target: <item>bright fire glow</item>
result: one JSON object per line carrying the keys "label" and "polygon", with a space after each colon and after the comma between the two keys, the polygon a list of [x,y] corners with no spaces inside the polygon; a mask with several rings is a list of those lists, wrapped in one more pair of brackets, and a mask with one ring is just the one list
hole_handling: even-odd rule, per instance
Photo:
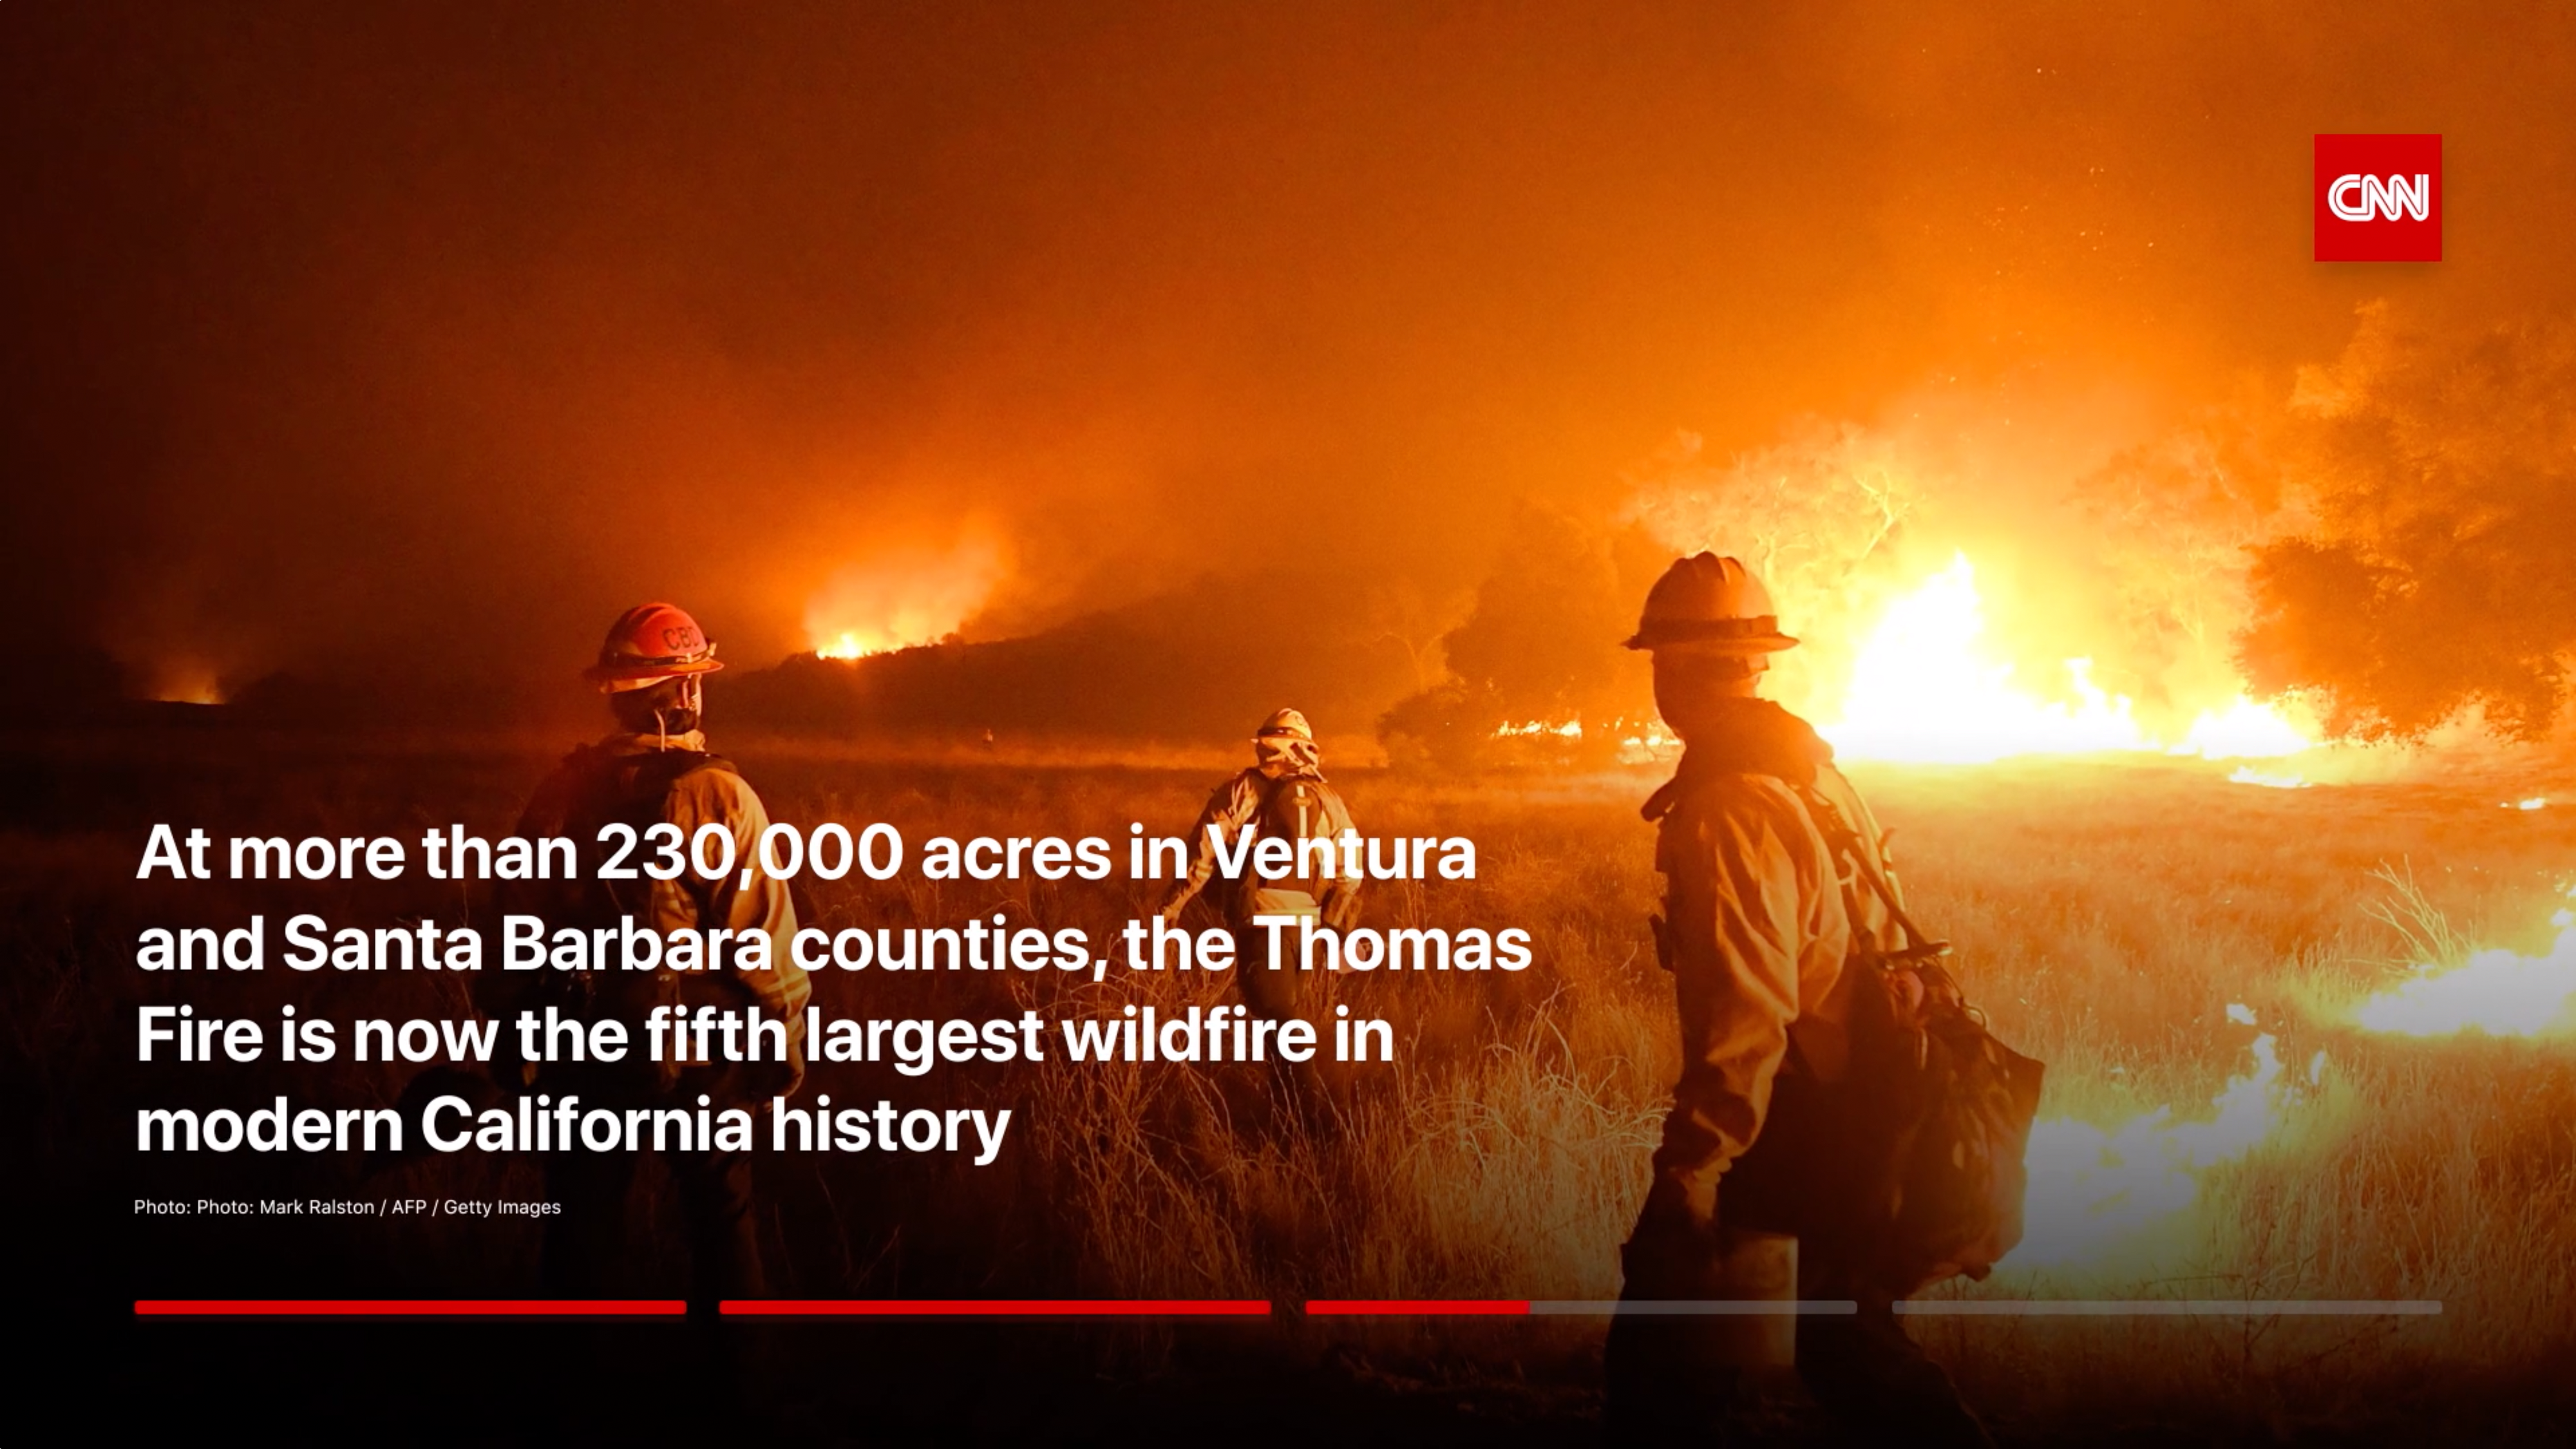
{"label": "bright fire glow", "polygon": [[2170,753],[2195,756],[2214,760],[2282,757],[2310,748],[2314,742],[2272,708],[2240,696],[2223,711],[2202,713]]}
{"label": "bright fire glow", "polygon": [[2279,774],[2262,772],[2249,765],[2240,765],[2228,777],[2228,782],[2269,788],[2290,789],[2309,788],[2314,783],[2294,773]]}
{"label": "bright fire glow", "polygon": [[213,667],[194,660],[166,661],[154,672],[150,696],[159,702],[204,705],[218,705],[226,702],[220,681]]}
{"label": "bright fire glow", "polygon": [[[1595,721],[1588,729],[1596,736],[1618,740],[1617,757],[1622,764],[1668,764],[1682,748],[1681,742],[1654,716],[1638,722],[1621,715],[1605,721]],[[1580,741],[1587,737],[1587,724],[1580,718],[1559,721],[1529,720],[1516,724],[1506,721],[1492,732],[1496,739],[1529,739],[1540,743],[1550,739]]]}
{"label": "bright fire glow", "polygon": [[[2232,1077],[2215,1100],[2215,1116],[2206,1121],[2175,1121],[2170,1107],[2161,1107],[2109,1128],[2067,1118],[2045,1118],[2034,1124],[2025,1160],[2029,1174],[2023,1241],[2006,1259],[2016,1267],[2053,1266],[2089,1261],[2123,1240],[2185,1211],[2196,1201],[2205,1171],[2243,1158],[2278,1126],[2296,1087],[2287,1083],[2274,1036],[2265,1032],[2251,1042],[2252,1071]],[[2252,1025],[2253,1013],[2241,1004],[2228,1007],[2230,1021]],[[2323,1073],[2322,1052],[2310,1061],[2306,1079],[2313,1085]]]}
{"label": "bright fire glow", "polygon": [[2497,1037],[2529,1037],[2576,1033],[2576,913],[2562,907],[2551,918],[2559,932],[2546,954],[2525,957],[2504,949],[2481,950],[2456,966],[2418,965],[2409,979],[2362,1002],[2354,1015],[2367,1030],[2421,1037],[2444,1036],[2474,1031]]}
{"label": "bright fire glow", "polygon": [[889,549],[839,571],[809,602],[804,620],[813,651],[824,658],[849,659],[932,643],[951,635],[988,600],[1001,575],[1001,551],[988,538],[968,537],[947,551],[917,547]]}
{"label": "bright fire glow", "polygon": [[2184,754],[2213,759],[2278,757],[2304,749],[2313,743],[2274,711],[2240,696],[2221,711],[2204,712],[2176,743],[2153,738],[2133,717],[2131,702],[2092,683],[2090,659],[2065,660],[2073,701],[2042,700],[2014,685],[2012,664],[1991,662],[1978,647],[1986,624],[1972,564],[1962,553],[1946,569],[1889,608],[1857,657],[1837,722],[1820,730],[1845,758],[1933,763],[1980,763],[2017,755],[2122,751]]}

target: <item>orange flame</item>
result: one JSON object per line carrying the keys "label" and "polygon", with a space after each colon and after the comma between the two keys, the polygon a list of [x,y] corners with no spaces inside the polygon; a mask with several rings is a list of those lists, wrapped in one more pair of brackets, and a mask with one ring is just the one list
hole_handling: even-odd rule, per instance
{"label": "orange flame", "polygon": [[2546,954],[2526,957],[2501,948],[2476,952],[2456,966],[2418,965],[2410,978],[2363,1001],[2354,1012],[2364,1030],[2420,1037],[2447,1036],[2476,1031],[2490,1036],[2528,1038],[2576,1033],[2576,912],[2562,907],[2551,918],[2559,932]]}
{"label": "orange flame", "polygon": [[2133,718],[2131,701],[2093,684],[2090,659],[2064,660],[2073,701],[2042,700],[2015,685],[2012,664],[1991,662],[1978,647],[1986,622],[1971,562],[1960,552],[1947,568],[1889,607],[1856,659],[1836,721],[1820,730],[1844,758],[1929,763],[1982,763],[2016,755],[2133,751],[2227,759],[2279,757],[2307,748],[2314,742],[2273,709],[2239,696],[2221,710],[2203,712],[2177,741],[2157,740]]}
{"label": "orange flame", "polygon": [[[2025,1202],[2025,1239],[2005,1260],[2020,1268],[2083,1263],[2190,1208],[2197,1199],[2204,1172],[2245,1157],[2280,1125],[2298,1086],[2287,1082],[2274,1035],[2263,1033],[2251,1042],[2252,1071],[2232,1077],[2214,1102],[2215,1115],[2206,1121],[2176,1121],[2168,1105],[2108,1128],[2060,1116],[2035,1123],[2024,1160],[2030,1179]],[[2255,1015],[2243,1005],[2228,1006],[2230,1021],[2251,1026]],[[2306,1081],[2312,1086],[2323,1075],[2322,1051],[2309,1062]]]}
{"label": "orange flame", "polygon": [[1495,737],[1502,738],[1548,735],[1569,739],[1581,739],[1585,730],[1579,718],[1558,723],[1534,720],[1518,725],[1504,723],[1496,728]]}

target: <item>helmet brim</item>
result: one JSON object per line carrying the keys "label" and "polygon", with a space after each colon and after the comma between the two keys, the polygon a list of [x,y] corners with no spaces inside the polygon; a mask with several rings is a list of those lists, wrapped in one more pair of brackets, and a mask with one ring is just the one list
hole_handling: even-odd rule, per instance
{"label": "helmet brim", "polygon": [[1622,643],[1626,649],[1647,651],[1688,647],[1695,652],[1729,655],[1759,655],[1779,652],[1800,646],[1799,639],[1778,632],[1745,636],[1716,636],[1685,630],[1642,630]]}
{"label": "helmet brim", "polygon": [[673,663],[649,661],[596,665],[585,669],[581,675],[586,681],[603,685],[656,681],[666,678],[706,674],[721,671],[726,665],[720,660],[709,658],[687,662]]}

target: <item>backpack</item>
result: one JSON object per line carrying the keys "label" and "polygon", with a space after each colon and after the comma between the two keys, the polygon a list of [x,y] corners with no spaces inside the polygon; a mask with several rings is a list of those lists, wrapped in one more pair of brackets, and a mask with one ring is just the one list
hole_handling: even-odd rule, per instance
{"label": "backpack", "polygon": [[1927,939],[1911,920],[1859,835],[1830,800],[1809,787],[1798,792],[1847,876],[1846,908],[1857,923],[1863,888],[1878,896],[1906,942],[1900,950],[1883,954],[1857,934],[1847,970],[1861,970],[1877,989],[1855,998],[1862,1006],[1852,1034],[1854,1088],[1844,1106],[1854,1135],[1876,1148],[1879,1190],[1860,1224],[1866,1242],[1875,1237],[1875,1278],[1903,1296],[1957,1274],[1981,1280],[2022,1238],[2026,1150],[2041,1091],[2045,1065],[2000,1043],[1943,962],[1952,953],[1948,942]]}
{"label": "backpack", "polygon": [[[626,859],[631,867],[651,854],[643,832],[663,821],[667,799],[680,780],[703,769],[739,773],[730,760],[707,752],[673,749],[624,755],[586,744],[566,756],[561,768],[572,776],[560,821],[542,833],[561,834],[588,845],[607,824],[624,824],[635,832],[635,846]],[[681,1007],[681,982],[671,971],[545,971],[532,972],[532,1001],[579,1019],[625,1018],[631,1028],[658,1006]],[[568,893],[544,912],[548,931],[570,926],[587,930],[616,926],[625,916],[646,917],[653,880],[603,880],[593,871],[567,883]],[[682,1068],[676,1061],[651,1062],[632,1051],[621,1067],[548,1065],[543,1070],[548,1079],[595,1078],[622,1083],[647,1078],[656,1090],[669,1090]],[[523,1084],[534,1084],[534,1068],[522,1072]]]}
{"label": "backpack", "polygon": [[[651,854],[642,832],[663,821],[665,805],[674,786],[684,777],[704,769],[739,774],[731,760],[708,752],[674,749],[617,755],[596,746],[583,746],[565,758],[564,766],[576,776],[560,832],[582,842],[596,841],[602,827],[622,823],[636,832],[636,850],[627,857],[630,866]],[[550,925],[609,926],[622,916],[643,914],[651,880],[605,881],[593,875],[584,881],[585,890],[566,918]]]}
{"label": "backpack", "polygon": [[[1328,807],[1329,788],[1319,776],[1297,774],[1269,782],[1253,821],[1261,837],[1286,839],[1295,847],[1310,839],[1333,838],[1332,813]],[[1301,863],[1295,880],[1309,880]]]}

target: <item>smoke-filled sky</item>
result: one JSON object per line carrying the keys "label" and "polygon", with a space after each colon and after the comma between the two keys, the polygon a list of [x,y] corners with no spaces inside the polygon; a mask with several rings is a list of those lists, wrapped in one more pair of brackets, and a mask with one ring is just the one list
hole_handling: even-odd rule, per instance
{"label": "smoke-filled sky", "polygon": [[[579,666],[607,618],[642,596],[680,599],[746,664],[809,647],[808,607],[866,572],[952,556],[998,580],[976,632],[1026,630],[1215,574],[1271,572],[1317,591],[1246,631],[1394,580],[1442,597],[1481,578],[1518,499],[1613,518],[1642,466],[1687,429],[1713,458],[1770,447],[1809,418],[1883,423],[1938,395],[1952,411],[2054,405],[2139,428],[2338,356],[2371,298],[2432,329],[2505,323],[2576,300],[2576,16],[2536,5],[1230,6],[70,5],[0,5],[0,105],[8,135],[5,578],[21,629],[104,645],[135,670],[374,672],[517,688]],[[2442,132],[2447,260],[2430,267],[2309,262],[2312,133]]]}

